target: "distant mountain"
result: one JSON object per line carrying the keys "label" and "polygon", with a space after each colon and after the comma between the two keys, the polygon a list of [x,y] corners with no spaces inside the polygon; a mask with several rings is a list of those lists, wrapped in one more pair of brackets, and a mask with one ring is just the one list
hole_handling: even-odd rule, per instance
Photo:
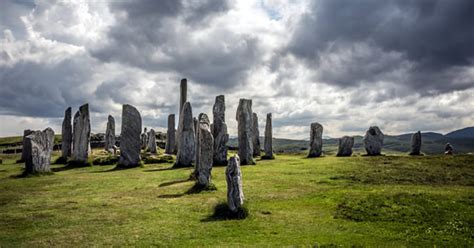
{"label": "distant mountain", "polygon": [[474,127],[468,127],[454,131],[451,132],[445,135],[446,136],[450,138],[474,138]]}

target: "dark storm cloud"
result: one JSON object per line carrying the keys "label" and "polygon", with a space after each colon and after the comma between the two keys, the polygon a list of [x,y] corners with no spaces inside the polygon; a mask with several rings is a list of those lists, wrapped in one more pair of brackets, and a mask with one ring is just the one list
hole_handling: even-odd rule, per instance
{"label": "dark storm cloud", "polygon": [[[309,13],[303,16],[297,27],[286,51],[295,56],[304,60],[311,69],[318,70],[317,79],[329,84],[345,87],[380,81],[390,81],[420,90],[422,95],[464,89],[474,86],[474,79],[461,80],[458,76],[467,68],[474,65],[474,0],[393,0],[389,1],[369,0],[323,0],[314,2]],[[321,66],[326,59],[336,61],[327,68]],[[370,49],[357,49],[358,44],[364,44]],[[331,70],[331,66],[338,67],[336,71]]]}
{"label": "dark storm cloud", "polygon": [[[203,1],[157,1],[144,0],[112,3],[111,11],[117,15],[124,14],[110,30],[108,34],[108,43],[104,46],[91,51],[92,55],[103,61],[112,61],[141,68],[150,72],[174,72],[196,83],[217,87],[231,87],[241,83],[260,56],[257,38],[234,33],[225,28],[215,27],[208,29],[212,19],[224,13],[232,6],[230,2],[213,0]],[[203,35],[195,35],[202,31],[207,33]]]}

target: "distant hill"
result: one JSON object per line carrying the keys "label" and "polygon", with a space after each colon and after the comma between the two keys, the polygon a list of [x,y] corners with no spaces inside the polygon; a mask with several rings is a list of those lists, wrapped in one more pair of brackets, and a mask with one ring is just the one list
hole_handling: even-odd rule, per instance
{"label": "distant hill", "polygon": [[466,128],[465,128],[451,132],[445,135],[448,137],[451,138],[474,138],[474,127],[468,127]]}

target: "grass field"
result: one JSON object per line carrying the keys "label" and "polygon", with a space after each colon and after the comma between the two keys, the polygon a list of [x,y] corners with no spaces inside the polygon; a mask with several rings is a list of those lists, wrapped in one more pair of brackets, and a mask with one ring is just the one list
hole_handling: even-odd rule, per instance
{"label": "grass field", "polygon": [[16,157],[4,157],[0,170],[0,247],[23,246],[27,247],[48,246],[122,246],[126,245],[147,246],[151,245],[174,246],[284,246],[292,245],[319,246],[361,246],[380,247],[421,246],[474,247],[474,155],[409,157],[397,155],[376,157],[365,157],[359,156],[344,158],[329,156],[308,160],[302,155],[279,155],[276,160],[257,161],[259,165],[242,167],[244,190],[249,217],[243,220],[218,220],[211,218],[215,206],[226,201],[225,167],[215,167],[212,172],[213,181],[219,190],[194,194],[184,194],[194,183],[187,180],[192,169],[170,169],[171,163],[147,164],[143,167],[125,170],[113,170],[113,165],[78,168],[66,168],[62,165],[53,165],[55,175],[23,178],[14,177],[22,173],[22,164],[15,164]]}

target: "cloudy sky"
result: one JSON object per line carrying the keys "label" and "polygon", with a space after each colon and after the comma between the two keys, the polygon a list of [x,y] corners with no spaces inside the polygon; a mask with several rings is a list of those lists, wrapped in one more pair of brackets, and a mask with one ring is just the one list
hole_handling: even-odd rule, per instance
{"label": "cloudy sky", "polygon": [[361,134],[371,125],[378,125],[387,134],[398,134],[417,130],[445,132],[474,124],[474,0],[281,0],[234,0],[182,0],[127,0],[107,1],[1,0],[0,8],[0,136],[22,135],[23,129],[43,129],[49,126],[59,133],[64,111],[70,105],[74,113],[81,104],[89,102],[93,132],[105,132],[107,114],[113,114],[120,129],[121,105],[127,103],[137,106],[142,115],[144,126],[165,130],[168,114],[177,112],[179,101],[179,82],[181,78],[188,78],[188,96],[195,116],[201,112],[211,114],[215,95],[224,94],[226,98],[226,118],[231,136],[236,134],[235,113],[239,98],[253,98],[253,109],[260,117],[260,126],[263,132],[265,113],[273,112],[274,137],[305,138],[309,135],[309,123],[317,121],[324,125],[324,134],[333,137]]}

